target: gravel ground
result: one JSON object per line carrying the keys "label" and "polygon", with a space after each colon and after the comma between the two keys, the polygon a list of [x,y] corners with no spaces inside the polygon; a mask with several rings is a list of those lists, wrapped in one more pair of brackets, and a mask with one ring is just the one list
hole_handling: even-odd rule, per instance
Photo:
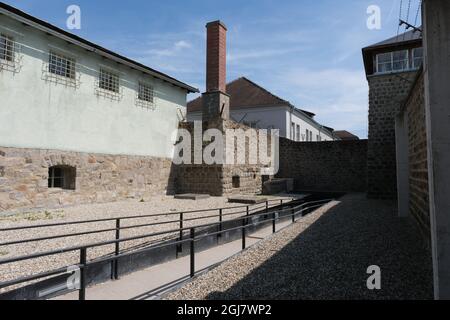
{"label": "gravel ground", "polygon": [[[285,299],[433,299],[431,252],[415,225],[409,220],[396,218],[395,203],[390,201],[367,200],[364,194],[352,194],[344,197],[340,203],[331,203],[277,234],[227,261],[218,267],[194,280],[178,290],[168,295],[167,299],[177,300],[224,299],[246,300]],[[369,276],[366,272],[370,265],[378,265],[381,269],[382,289],[378,291],[367,290],[366,281]]]}
{"label": "gravel ground", "polygon": [[[229,203],[225,197],[214,197],[196,201],[175,199],[169,196],[155,196],[144,202],[130,201],[99,204],[82,205],[56,210],[50,210],[41,212],[23,213],[14,216],[0,217],[0,228],[65,222],[74,221],[154,214],[218,208],[222,207],[227,208],[242,206],[234,203]],[[102,233],[35,242],[34,243],[5,246],[0,246],[0,260],[35,253],[111,240],[115,240],[115,230]],[[0,282],[75,264],[79,262],[79,251],[57,255],[39,258],[10,264],[0,265]],[[109,221],[90,224],[66,226],[50,227],[17,231],[0,231],[0,243],[68,233],[76,233],[97,230],[115,228],[115,221]],[[125,238],[163,231],[173,230],[179,228],[179,222],[164,225],[125,230],[121,231],[121,238]],[[180,215],[142,218],[121,221],[121,227],[127,226],[178,220]],[[179,233],[121,243],[121,249],[135,248],[163,238],[175,238]],[[114,251],[114,245],[109,245],[88,250],[88,259],[94,259],[109,254]],[[184,227],[217,222],[219,218],[207,218],[184,223]],[[217,211],[212,210],[207,212],[185,214],[184,219],[217,215]],[[291,199],[296,195],[282,195],[274,197],[264,197],[271,199]],[[242,209],[225,209],[224,214],[246,210]],[[224,220],[235,218],[243,214],[239,213],[234,215],[225,216]],[[11,290],[14,286],[6,289]]]}

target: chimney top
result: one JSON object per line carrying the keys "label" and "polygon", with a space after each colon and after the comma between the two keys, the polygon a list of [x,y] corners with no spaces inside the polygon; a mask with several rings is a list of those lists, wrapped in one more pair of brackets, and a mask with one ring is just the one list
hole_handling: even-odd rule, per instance
{"label": "chimney top", "polygon": [[206,84],[207,92],[219,91],[225,93],[226,91],[226,38],[227,30],[225,24],[218,20],[206,24],[207,32],[207,65],[206,76],[207,74]]}
{"label": "chimney top", "polygon": [[215,25],[219,25],[223,27],[226,31],[227,29],[227,28],[225,24],[220,20],[215,20],[217,21],[213,21],[206,24],[206,28],[208,28]]}

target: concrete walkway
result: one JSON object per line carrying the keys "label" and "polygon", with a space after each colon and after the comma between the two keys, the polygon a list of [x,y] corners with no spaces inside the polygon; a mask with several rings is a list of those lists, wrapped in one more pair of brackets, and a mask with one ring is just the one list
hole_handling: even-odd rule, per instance
{"label": "concrete walkway", "polygon": [[[127,275],[116,281],[112,281],[87,288],[86,295],[86,300],[148,300],[157,299],[168,290],[189,280],[190,268],[190,256],[186,256],[163,264],[158,265]],[[195,263],[197,273],[200,274],[217,265],[242,251],[242,241],[238,240],[226,244],[203,251],[196,254]],[[270,225],[258,231],[247,235],[246,240],[247,248],[272,235],[272,226]],[[78,299],[78,292],[74,292],[69,294],[55,298],[54,300],[74,300]],[[285,221],[277,222],[277,230],[280,230],[290,225],[292,221],[289,220]]]}

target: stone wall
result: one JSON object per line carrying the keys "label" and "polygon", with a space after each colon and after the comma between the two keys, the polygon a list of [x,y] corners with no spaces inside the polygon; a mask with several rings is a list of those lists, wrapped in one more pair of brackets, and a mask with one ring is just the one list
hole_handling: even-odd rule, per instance
{"label": "stone wall", "polygon": [[[47,150],[4,148],[0,147],[0,212],[10,210],[22,208],[51,208],[77,204],[106,202],[129,199],[141,199],[146,196],[157,194],[172,193],[174,179],[171,159],[166,159],[136,156],[106,155]],[[74,191],[48,187],[49,167],[60,165],[76,167],[76,185]]]}
{"label": "stone wall", "polygon": [[367,188],[367,140],[353,141],[312,142],[294,142],[287,139],[281,138],[280,143],[280,168],[277,178],[294,178],[296,190],[311,191],[361,192],[365,192]]}
{"label": "stone wall", "polygon": [[395,117],[408,96],[417,73],[418,72],[406,72],[386,75],[376,75],[368,77],[369,87],[369,131],[368,154],[368,196],[374,198],[395,198],[397,194],[396,169],[395,128]]}
{"label": "stone wall", "polygon": [[409,168],[409,192],[410,212],[418,222],[422,229],[428,234],[430,229],[429,200],[428,167],[427,137],[425,111],[424,88],[424,79],[422,73],[417,79],[404,108],[404,112],[406,112],[408,125],[407,130],[408,134]]}
{"label": "stone wall", "polygon": [[[246,148],[245,164],[235,164],[237,165],[225,164],[210,165],[204,164],[194,164],[188,165],[184,164],[176,166],[176,193],[194,193],[209,194],[213,196],[219,196],[235,194],[257,194],[262,192],[262,181],[261,170],[264,166],[260,164],[250,164],[249,159],[249,148]],[[207,121],[203,122],[203,131],[214,128],[224,132],[229,129],[241,129],[245,131],[250,130],[254,130],[244,125],[228,120],[217,119],[213,121]],[[193,123],[183,123],[180,128],[186,129],[191,132],[191,137],[195,137],[193,133],[194,128]],[[239,186],[233,186],[233,177],[239,177]],[[237,156],[238,144],[236,143],[234,148],[235,152],[235,159]],[[268,149],[270,146],[270,137],[268,140]],[[191,155],[192,163],[195,158]],[[226,147],[226,139],[223,146]],[[258,140],[252,142],[258,144]],[[195,144],[192,139],[192,146]],[[204,147],[209,144],[203,144]]]}

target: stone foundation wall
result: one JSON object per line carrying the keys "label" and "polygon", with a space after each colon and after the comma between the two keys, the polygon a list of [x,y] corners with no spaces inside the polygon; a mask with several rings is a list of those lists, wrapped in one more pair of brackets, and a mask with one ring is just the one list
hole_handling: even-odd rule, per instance
{"label": "stone foundation wall", "polygon": [[422,73],[418,78],[416,83],[405,105],[405,111],[407,114],[409,145],[408,143],[409,155],[409,187],[410,193],[409,197],[410,205],[410,212],[418,222],[425,232],[429,235],[430,225],[429,201],[428,166],[427,141],[424,90],[424,79]]}
{"label": "stone foundation wall", "polygon": [[411,90],[414,81],[418,72],[405,72],[394,74],[369,76],[368,80],[369,84],[369,131],[368,154],[368,196],[374,198],[384,198],[389,199],[396,198],[397,194],[396,168],[395,127],[395,117],[406,100]]}
{"label": "stone foundation wall", "polygon": [[[52,208],[77,204],[106,202],[130,199],[141,199],[146,196],[157,194],[174,193],[174,174],[171,159],[153,158],[149,157],[93,154],[47,150],[4,148],[0,147],[0,212],[23,208]],[[76,167],[76,185],[74,191],[48,187],[49,167],[62,165]]]}
{"label": "stone foundation wall", "polygon": [[367,140],[353,141],[309,142],[296,142],[282,138],[280,140],[280,168],[277,178],[294,178],[295,190],[312,191],[355,192],[365,192],[367,189]]}

